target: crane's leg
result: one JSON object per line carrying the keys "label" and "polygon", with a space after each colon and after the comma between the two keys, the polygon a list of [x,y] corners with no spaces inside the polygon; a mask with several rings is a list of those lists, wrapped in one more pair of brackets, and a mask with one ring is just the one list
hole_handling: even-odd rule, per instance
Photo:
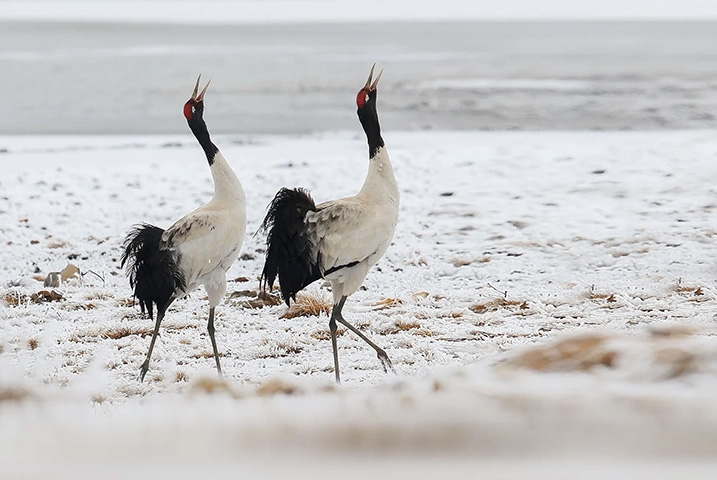
{"label": "crane's leg", "polygon": [[374,343],[365,335],[343,318],[341,311],[347,297],[345,295],[338,304],[333,307],[332,316],[335,314],[338,321],[361,338],[376,351],[379,360],[380,360],[384,370],[387,373],[389,369],[395,374],[395,370],[386,352]]}
{"label": "crane's leg", "polygon": [[213,352],[216,364],[218,375],[222,378],[222,373],[218,351],[215,336],[214,318],[215,312],[215,307],[210,307],[209,314],[208,327],[208,333],[209,333],[213,349]]}
{"label": "crane's leg", "polygon": [[[145,301],[148,314],[148,318],[151,320],[153,317],[153,306],[152,301]],[[142,308],[142,313],[144,313],[144,308]]]}
{"label": "crane's leg", "polygon": [[[329,327],[331,335],[333,354],[335,373],[335,379],[337,384],[341,384],[340,378],[339,363],[338,359],[337,344],[337,332],[336,317],[336,313],[339,308],[337,305],[334,305],[332,309],[331,316],[329,323]],[[341,306],[347,297],[342,297],[344,298],[340,302]]]}
{"label": "crane's leg", "polygon": [[151,357],[152,353],[161,323],[164,317],[165,312],[169,305],[170,301],[163,309],[158,305],[157,312],[157,317],[148,353],[145,361],[142,365],[140,369],[140,382],[142,382],[148,370]]}

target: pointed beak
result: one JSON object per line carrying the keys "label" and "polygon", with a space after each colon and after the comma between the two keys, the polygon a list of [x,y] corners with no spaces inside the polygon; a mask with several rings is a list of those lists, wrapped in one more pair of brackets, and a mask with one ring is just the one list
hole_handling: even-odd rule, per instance
{"label": "pointed beak", "polygon": [[194,100],[198,99],[197,98],[197,94],[200,82],[201,76],[201,74],[199,74],[198,78],[193,91],[191,99]]}
{"label": "pointed beak", "polygon": [[370,88],[371,91],[375,90],[380,79],[382,75],[383,71],[383,69],[382,69],[372,84]]}
{"label": "pointed beak", "polygon": [[197,99],[197,101],[203,101],[204,96],[211,82],[211,79],[210,79],[198,96]]}
{"label": "pointed beak", "polygon": [[365,90],[371,91],[375,90],[378,83],[382,75],[383,71],[383,69],[381,70],[375,80],[371,83],[372,81],[375,68],[376,64],[374,63],[370,71],[368,79],[366,83],[363,88]]}
{"label": "pointed beak", "polygon": [[197,102],[201,102],[202,101],[207,90],[211,82],[211,78],[209,81],[201,92],[198,94],[199,87],[201,78],[201,74],[200,74],[195,85],[192,95],[191,99]]}
{"label": "pointed beak", "polygon": [[371,69],[366,83],[363,88],[364,89],[370,89],[371,82],[373,75],[375,67],[375,63],[374,63]]}

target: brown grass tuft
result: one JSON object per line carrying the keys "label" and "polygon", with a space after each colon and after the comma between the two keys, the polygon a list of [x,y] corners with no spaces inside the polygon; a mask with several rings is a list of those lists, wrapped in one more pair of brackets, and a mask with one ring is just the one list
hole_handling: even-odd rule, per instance
{"label": "brown grass tuft", "polygon": [[[318,330],[311,334],[311,337],[322,341],[326,340],[330,340],[331,336],[330,337],[330,332],[327,328],[323,330]],[[339,328],[337,331],[337,337],[343,336],[346,331],[347,330]]]}
{"label": "brown grass tuft", "polygon": [[613,350],[605,347],[605,342],[610,338],[604,335],[592,333],[562,340],[550,345],[532,348],[506,361],[506,365],[513,367],[529,369],[539,371],[568,371],[573,370],[586,371],[598,366],[613,367],[618,353]]}
{"label": "brown grass tuft", "polygon": [[135,305],[136,303],[134,298],[122,298],[117,300],[118,305],[124,307],[131,307]]}
{"label": "brown grass tuft", "polygon": [[380,332],[380,334],[385,335],[389,335],[412,330],[416,334],[426,336],[433,336],[428,330],[424,329],[421,330],[421,326],[418,322],[411,320],[398,320],[392,325]]}
{"label": "brown grass tuft", "polygon": [[296,300],[280,318],[287,318],[287,319],[299,317],[319,316],[322,313],[329,315],[332,307],[332,302],[325,296],[317,296],[306,294],[298,294]]}
{"label": "brown grass tuft", "polygon": [[694,353],[677,347],[669,347],[657,350],[655,357],[656,362],[667,369],[665,376],[668,378],[674,378],[695,370],[697,358]]}
{"label": "brown grass tuft", "polygon": [[38,340],[34,338],[30,338],[29,340],[28,338],[28,346],[29,346],[31,350],[35,350],[37,348],[39,344]]}
{"label": "brown grass tuft", "polygon": [[16,293],[6,293],[4,296],[4,301],[8,306],[15,307],[27,301],[27,296]]}
{"label": "brown grass tuft", "polygon": [[113,294],[102,292],[94,292],[96,293],[91,293],[85,296],[86,301],[87,300],[108,300],[114,298]]}
{"label": "brown grass tuft", "polygon": [[280,305],[282,301],[279,295],[275,295],[264,291],[246,290],[232,292],[228,298],[242,298],[237,303],[242,306],[248,308],[263,308],[269,306]]}
{"label": "brown grass tuft", "polygon": [[23,388],[19,387],[2,387],[0,390],[0,403],[5,402],[19,402],[28,398],[31,397],[30,392]]}
{"label": "brown grass tuft", "polygon": [[[204,352],[193,354],[191,358],[198,359],[205,359],[214,358],[214,356],[213,352],[208,351],[204,351]],[[223,357],[224,356],[220,351],[219,356],[219,357]]]}
{"label": "brown grass tuft", "polygon": [[280,379],[270,379],[259,387],[256,392],[258,396],[265,397],[273,396],[278,394],[287,395],[291,395],[303,392],[295,385]]}
{"label": "brown grass tuft", "polygon": [[401,305],[405,302],[403,300],[395,298],[385,298],[373,304],[374,307],[378,307],[373,310],[384,310],[390,308],[396,307]]}
{"label": "brown grass tuft", "polygon": [[697,287],[688,285],[682,283],[680,278],[674,288],[674,291],[680,294],[692,294],[698,296],[704,295],[704,291],[701,286]]}
{"label": "brown grass tuft", "polygon": [[527,310],[529,306],[527,301],[511,300],[501,297],[487,302],[475,304],[468,308],[475,313],[479,314],[496,311],[503,309],[516,310]]}
{"label": "brown grass tuft", "polygon": [[41,303],[61,301],[63,298],[62,294],[54,290],[52,291],[42,290],[30,296],[30,300],[35,303]]}
{"label": "brown grass tuft", "polygon": [[591,290],[587,294],[587,298],[591,300],[603,300],[608,303],[613,303],[617,301],[616,297],[614,293],[599,293],[595,291],[592,287]]}
{"label": "brown grass tuft", "polygon": [[97,334],[100,338],[117,340],[129,336],[138,335],[144,338],[153,334],[153,328],[145,327],[134,327],[124,326],[113,329],[106,329],[101,331]]}
{"label": "brown grass tuft", "polygon": [[242,395],[235,391],[227,381],[222,378],[212,377],[203,377],[192,383],[190,390],[190,394],[212,394],[225,393],[236,399],[242,398]]}

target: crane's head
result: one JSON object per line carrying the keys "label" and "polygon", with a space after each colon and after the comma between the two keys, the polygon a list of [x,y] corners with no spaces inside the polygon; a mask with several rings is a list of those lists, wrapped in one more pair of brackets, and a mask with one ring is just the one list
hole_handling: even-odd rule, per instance
{"label": "crane's head", "polygon": [[200,74],[195,85],[192,96],[185,104],[184,109],[184,115],[188,122],[193,120],[202,118],[204,106],[203,102],[204,96],[211,81],[208,82],[202,91],[198,93],[201,76]]}
{"label": "crane's head", "polygon": [[359,112],[369,107],[375,110],[376,93],[376,88],[383,72],[383,69],[381,71],[372,83],[373,75],[375,67],[375,63],[372,67],[367,81],[363,88],[357,93],[356,101]]}
{"label": "crane's head", "polygon": [[378,116],[376,108],[376,97],[377,93],[376,88],[383,72],[383,69],[374,80],[373,77],[375,67],[375,63],[372,67],[367,81],[363,88],[359,91],[356,98],[358,118],[367,137],[369,145],[369,154],[372,159],[384,144],[381,134]]}

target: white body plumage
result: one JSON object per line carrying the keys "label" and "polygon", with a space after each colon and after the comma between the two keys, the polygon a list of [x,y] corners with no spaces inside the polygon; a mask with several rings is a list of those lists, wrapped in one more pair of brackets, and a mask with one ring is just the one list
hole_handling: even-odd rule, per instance
{"label": "white body plumage", "polygon": [[176,297],[183,297],[200,285],[204,285],[209,299],[210,307],[216,307],[226,292],[226,273],[239,255],[246,229],[246,203],[244,191],[239,180],[221,153],[217,152],[210,168],[215,186],[215,193],[210,202],[181,218],[163,233],[160,248],[175,251],[179,254],[178,266],[185,278],[186,289],[175,293]]}
{"label": "white body plumage", "polygon": [[305,220],[309,237],[313,245],[312,253],[314,261],[318,263],[322,273],[329,272],[334,268],[359,262],[352,266],[341,268],[324,276],[330,281],[335,304],[340,298],[355,293],[361,286],[371,266],[375,265],[385,253],[392,240],[398,217],[400,194],[391,163],[386,148],[382,146],[370,160],[367,176],[361,190],[355,195],[317,205],[317,211],[308,211]]}

